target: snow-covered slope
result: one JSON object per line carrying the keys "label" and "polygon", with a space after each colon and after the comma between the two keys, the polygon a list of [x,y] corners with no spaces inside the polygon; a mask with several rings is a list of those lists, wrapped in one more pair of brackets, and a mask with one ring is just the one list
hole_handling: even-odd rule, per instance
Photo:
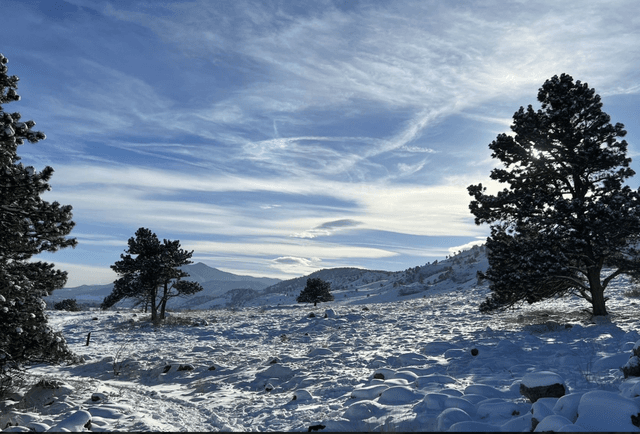
{"label": "snow-covered slope", "polygon": [[[538,420],[537,431],[639,431],[640,377],[624,378],[620,369],[638,346],[638,299],[628,296],[635,287],[622,276],[613,280],[607,292],[610,317],[593,318],[585,312],[586,302],[578,297],[548,301],[499,314],[483,315],[477,309],[487,293],[487,284],[475,285],[473,270],[481,265],[464,254],[443,262],[451,269],[437,270],[438,263],[407,272],[395,288],[379,280],[365,283],[366,273],[356,279],[358,291],[349,287],[336,290],[349,295],[318,306],[297,303],[174,313],[161,325],[153,326],[145,315],[126,309],[118,311],[49,312],[52,327],[63,332],[73,350],[87,359],[83,364],[66,366],[35,365],[29,368],[27,379],[13,399],[0,401],[0,429],[14,430],[88,431],[88,421],[92,431],[284,431],[370,431],[530,431]],[[544,385],[548,378],[559,378],[567,388],[563,398],[544,398],[533,404],[519,392],[521,384]],[[419,288],[415,294],[400,295],[400,288]],[[394,302],[376,303],[371,302],[394,296]],[[434,273],[419,282],[420,271]]]}
{"label": "snow-covered slope", "polygon": [[437,261],[398,272],[368,270],[353,268],[341,268],[320,270],[304,277],[283,281],[245,299],[237,299],[235,306],[264,306],[292,304],[305,286],[308,278],[321,278],[331,284],[331,291],[335,299],[350,304],[389,302],[401,299],[405,300],[422,297],[430,293],[467,288],[477,284],[477,271],[486,271],[488,265],[485,246],[475,246],[470,249],[459,253],[442,261]]}
{"label": "snow-covered slope", "polygon": [[[383,302],[421,297],[430,291],[437,291],[468,287],[475,284],[477,271],[485,271],[488,266],[484,246],[476,246],[444,260],[396,272],[350,268],[338,268],[319,270],[309,275],[284,281],[270,278],[256,278],[249,276],[240,276],[218,270],[201,263],[194,264],[183,267],[191,276],[186,279],[200,282],[205,290],[189,297],[172,299],[169,307],[173,310],[213,309],[226,307],[259,306],[269,306],[295,303],[296,298],[305,286],[308,278],[320,278],[330,283],[334,297],[352,304]],[[112,290],[114,284],[108,284],[57,290],[45,300],[51,304],[64,299],[75,298],[79,304],[92,305],[97,306]],[[124,300],[115,307],[126,307],[131,305],[130,301]]]}

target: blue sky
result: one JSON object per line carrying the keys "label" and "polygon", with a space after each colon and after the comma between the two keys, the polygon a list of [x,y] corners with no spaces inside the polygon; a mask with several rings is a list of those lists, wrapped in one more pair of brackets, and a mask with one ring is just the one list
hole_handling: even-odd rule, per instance
{"label": "blue sky", "polygon": [[[70,273],[67,286],[114,281],[115,275],[108,267],[117,260],[138,227],[148,227],[162,239],[180,240],[183,247],[195,251],[192,259],[229,272],[287,279],[331,267],[348,266],[397,271],[442,258],[465,245],[486,239],[488,227],[473,224],[466,186],[487,180],[493,166],[488,145],[499,133],[508,132],[513,113],[521,106],[536,105],[537,89],[552,75],[567,73],[591,86],[603,97],[604,110],[626,126],[632,166],[639,174],[640,4],[636,1],[420,1],[370,2],[354,0],[316,1],[57,1],[3,0],[0,50],[9,60],[9,73],[19,75],[22,100],[4,107],[34,121],[48,139],[19,148],[25,164],[54,167],[53,188],[44,198],[73,206],[77,248],[40,256]],[[638,175],[628,182],[638,188]]]}

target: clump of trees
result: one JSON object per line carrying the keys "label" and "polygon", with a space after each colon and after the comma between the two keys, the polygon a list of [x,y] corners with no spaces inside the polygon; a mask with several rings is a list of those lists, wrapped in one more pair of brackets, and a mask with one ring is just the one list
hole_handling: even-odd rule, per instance
{"label": "clump of trees", "polygon": [[76,299],[65,299],[59,302],[55,303],[54,304],[54,309],[56,310],[75,311],[79,311],[81,310],[77,303]]}
{"label": "clump of trees", "polygon": [[640,231],[640,193],[623,183],[635,173],[629,166],[631,160],[627,155],[627,141],[618,139],[626,135],[623,124],[612,125],[595,90],[565,74],[545,81],[537,95],[542,107],[536,111],[530,104],[526,109],[522,107],[513,115],[512,134],[500,134],[489,146],[493,157],[502,162],[501,166],[492,170],[490,178],[507,185],[495,195],[488,194],[482,184],[468,186],[468,191],[474,198],[470,205],[476,224],[491,223],[491,233],[486,244],[489,267],[484,277],[489,280],[492,293],[479,309],[486,312],[505,309],[521,302],[533,303],[552,297],[576,294],[590,302],[594,315],[607,315],[604,292],[612,279],[621,274],[636,274],[639,255],[638,242]]}
{"label": "clump of trees", "polygon": [[61,334],[55,332],[48,326],[44,298],[66,283],[68,273],[55,269],[53,264],[42,262],[28,262],[31,257],[45,251],[52,252],[68,247],[74,247],[77,243],[76,239],[66,237],[75,225],[72,219],[71,206],[42,200],[41,194],[51,189],[49,183],[54,169],[48,166],[39,172],[31,166],[23,166],[17,153],[18,146],[23,145],[25,140],[33,144],[45,138],[45,134],[31,129],[36,125],[32,120],[22,122],[20,113],[4,112],[3,105],[20,100],[17,90],[18,76],[8,76],[7,58],[0,54],[0,388],[6,388],[11,381],[11,372],[28,362],[55,362],[74,358]]}
{"label": "clump of trees", "polygon": [[202,286],[196,282],[181,280],[190,275],[178,267],[193,263],[190,259],[194,253],[180,248],[179,240],[172,241],[165,239],[161,243],[156,234],[147,228],[141,227],[136,231],[135,236],[128,239],[128,248],[118,261],[110,267],[121,276],[115,281],[112,293],[106,297],[101,305],[101,309],[107,309],[123,299],[132,298],[150,307],[152,321],[165,319],[167,301],[174,297],[190,295],[203,290]]}
{"label": "clump of trees", "polygon": [[318,302],[323,302],[334,301],[334,296],[330,293],[331,285],[330,283],[319,278],[309,278],[307,280],[306,287],[304,288],[296,299],[298,303],[313,303],[316,307]]}

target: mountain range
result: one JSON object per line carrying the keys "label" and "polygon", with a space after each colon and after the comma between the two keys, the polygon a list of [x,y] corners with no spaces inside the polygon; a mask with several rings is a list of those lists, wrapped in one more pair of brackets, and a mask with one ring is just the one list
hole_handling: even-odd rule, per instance
{"label": "mountain range", "polygon": [[[191,276],[185,280],[198,281],[205,289],[189,297],[172,299],[168,308],[178,310],[190,309],[194,310],[251,306],[262,307],[295,304],[296,298],[305,286],[308,278],[319,278],[331,283],[331,291],[337,301],[357,304],[390,301],[400,298],[410,298],[421,297],[426,291],[445,290],[453,290],[477,284],[477,272],[486,270],[488,266],[485,246],[475,246],[470,249],[438,261],[396,272],[355,268],[336,268],[319,270],[306,276],[285,280],[236,275],[213,268],[201,263],[191,264],[181,268]],[[64,299],[74,298],[81,305],[97,306],[113,290],[113,284],[105,285],[85,285],[73,288],[55,290],[53,294],[45,299],[50,305]],[[127,299],[115,306],[128,307],[131,303]]]}
{"label": "mountain range", "polygon": [[[194,281],[200,283],[204,289],[195,295],[188,298],[173,299],[169,304],[173,307],[188,308],[198,301],[218,299],[224,296],[227,292],[240,289],[244,290],[257,291],[280,282],[280,279],[239,275],[222,271],[200,262],[195,264],[186,265],[180,268],[190,275],[185,280]],[[114,283],[102,285],[84,285],[76,287],[60,289],[53,292],[51,296],[44,298],[47,303],[52,304],[65,299],[76,299],[77,303],[88,305],[99,305],[107,295],[113,291]],[[127,300],[120,303],[126,306]]]}

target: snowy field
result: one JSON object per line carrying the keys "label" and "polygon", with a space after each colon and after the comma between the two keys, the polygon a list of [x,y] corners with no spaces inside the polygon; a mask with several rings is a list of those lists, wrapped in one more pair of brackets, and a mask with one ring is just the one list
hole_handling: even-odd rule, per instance
{"label": "snowy field", "polygon": [[[63,331],[73,350],[86,358],[85,363],[71,366],[32,366],[20,396],[0,404],[0,424],[8,430],[162,431],[305,431],[324,426],[320,431],[530,431],[533,417],[541,421],[536,430],[575,431],[639,431],[633,422],[640,409],[640,385],[632,378],[625,380],[620,369],[628,360],[638,339],[638,299],[623,295],[632,287],[620,278],[608,292],[610,317],[594,322],[584,310],[587,302],[577,298],[542,303],[491,316],[480,314],[477,308],[488,292],[486,286],[475,288],[475,282],[460,287],[429,291],[413,299],[372,304],[366,295],[318,305],[291,305],[172,313],[166,324],[153,327],[143,314],[131,311],[49,312],[52,326]],[[543,398],[533,405],[519,393],[520,383],[527,373],[530,386],[545,380],[545,370],[559,375],[569,391],[565,398]],[[44,378],[52,388],[32,385]]]}

